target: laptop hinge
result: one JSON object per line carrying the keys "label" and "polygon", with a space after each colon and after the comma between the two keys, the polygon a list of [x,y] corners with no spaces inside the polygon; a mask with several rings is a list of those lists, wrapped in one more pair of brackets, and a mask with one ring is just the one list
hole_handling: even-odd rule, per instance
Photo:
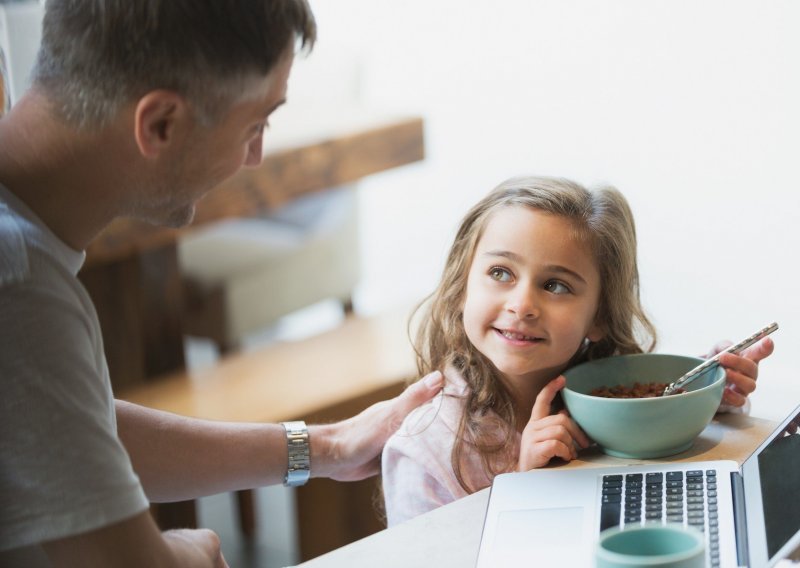
{"label": "laptop hinge", "polygon": [[731,482],[733,502],[734,521],[738,566],[749,566],[749,550],[747,542],[747,526],[745,512],[744,490],[743,479],[739,472],[731,472]]}

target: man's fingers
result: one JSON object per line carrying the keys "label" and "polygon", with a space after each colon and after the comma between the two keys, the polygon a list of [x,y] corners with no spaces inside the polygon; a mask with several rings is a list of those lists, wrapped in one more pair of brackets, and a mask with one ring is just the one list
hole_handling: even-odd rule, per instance
{"label": "man's fingers", "polygon": [[381,426],[387,437],[397,431],[408,414],[421,405],[429,401],[440,392],[444,383],[444,377],[440,371],[434,371],[406,388],[402,393],[393,399],[377,403],[365,411],[385,414],[380,420]]}
{"label": "man's fingers", "polygon": [[395,418],[399,418],[399,423],[413,410],[422,404],[430,400],[440,392],[444,382],[444,377],[440,371],[434,371],[411,385],[393,401],[394,403]]}
{"label": "man's fingers", "polygon": [[548,383],[540,392],[536,398],[532,411],[530,422],[545,418],[550,415],[552,402],[556,395],[565,385],[566,380],[563,376],[559,376]]}

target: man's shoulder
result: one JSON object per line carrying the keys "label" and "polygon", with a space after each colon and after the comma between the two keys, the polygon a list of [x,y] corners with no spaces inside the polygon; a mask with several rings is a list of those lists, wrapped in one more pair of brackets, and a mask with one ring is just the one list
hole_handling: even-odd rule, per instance
{"label": "man's shoulder", "polygon": [[21,282],[28,278],[30,274],[30,263],[24,233],[18,217],[4,204],[0,201],[0,286],[5,286]]}

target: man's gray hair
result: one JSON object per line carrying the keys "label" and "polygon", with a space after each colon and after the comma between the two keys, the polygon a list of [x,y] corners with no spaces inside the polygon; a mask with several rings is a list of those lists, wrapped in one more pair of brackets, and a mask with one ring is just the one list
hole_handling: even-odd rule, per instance
{"label": "man's gray hair", "polygon": [[311,48],[316,38],[316,24],[307,0],[47,0],[43,22],[42,42],[32,76],[34,86],[43,90],[66,121],[77,126],[91,128],[107,123],[123,105],[155,89],[171,90],[185,96],[207,122],[213,121],[241,92],[248,80],[264,77],[270,72],[290,45]]}

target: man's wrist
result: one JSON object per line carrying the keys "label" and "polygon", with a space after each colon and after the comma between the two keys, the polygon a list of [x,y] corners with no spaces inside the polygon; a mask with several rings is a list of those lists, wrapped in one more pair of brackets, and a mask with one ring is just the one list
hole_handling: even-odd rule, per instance
{"label": "man's wrist", "polygon": [[284,485],[292,487],[304,485],[308,480],[310,476],[310,442],[308,429],[304,421],[281,422],[286,432],[287,446],[287,472],[284,479]]}

